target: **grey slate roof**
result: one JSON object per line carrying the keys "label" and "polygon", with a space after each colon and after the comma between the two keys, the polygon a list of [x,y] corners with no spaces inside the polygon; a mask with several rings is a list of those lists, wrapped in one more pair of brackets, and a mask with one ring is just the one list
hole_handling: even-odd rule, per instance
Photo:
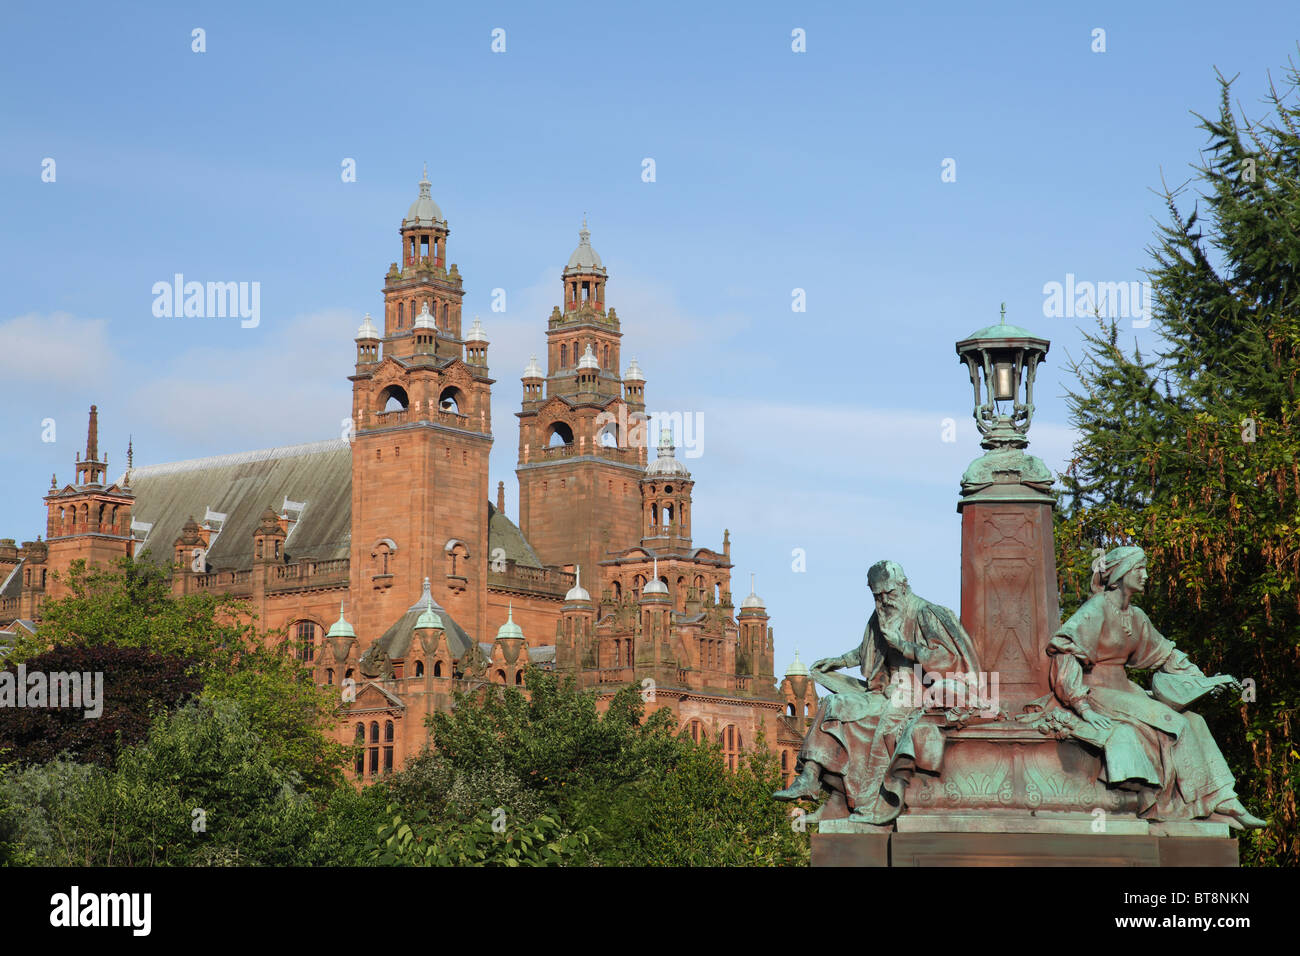
{"label": "grey slate roof", "polygon": [[208,510],[227,516],[208,552],[209,568],[245,570],[253,566],[253,532],[268,505],[280,512],[286,498],[306,503],[296,524],[292,526],[284,549],[291,560],[327,560],[349,557],[351,502],[351,455],[349,441],[339,439],[135,468],[129,477],[135,501],[132,511],[134,522],[152,524],[144,544],[155,563],[170,564],[172,547],[187,519],[192,516],[201,526]]}
{"label": "grey slate roof", "polygon": [[554,663],[556,655],[556,649],[555,645],[543,645],[528,648],[528,655],[530,662],[539,664],[546,663]]}
{"label": "grey slate roof", "polygon": [[25,563],[26,559],[25,557],[18,562],[0,585],[0,597],[19,597],[21,594],[22,578],[20,572]]}
{"label": "grey slate roof", "polygon": [[[284,547],[291,560],[327,560],[349,557],[351,506],[351,455],[349,442],[339,439],[135,468],[131,473],[131,489],[135,495],[133,518],[137,524],[152,524],[144,544],[157,564],[170,565],[172,546],[190,516],[201,525],[208,510],[228,515],[208,553],[208,566],[213,569],[247,569],[252,567],[253,532],[268,505],[280,512],[285,499],[306,504]],[[500,548],[520,566],[539,568],[544,566],[516,525],[488,501],[490,554]],[[14,590],[21,577],[15,573],[5,585]],[[8,590],[1,590],[0,596],[11,596]]]}
{"label": "grey slate roof", "polygon": [[498,547],[504,549],[506,559],[515,561],[517,565],[542,569],[542,562],[523,536],[519,528],[489,502],[489,560]]}
{"label": "grey slate roof", "polygon": [[[425,608],[422,602],[411,608],[391,626],[384,633],[375,643],[384,650],[390,659],[405,659],[408,655],[414,636],[414,625]],[[454,659],[461,660],[466,652],[475,642],[451,615],[434,601],[434,609],[442,620],[446,639]]]}

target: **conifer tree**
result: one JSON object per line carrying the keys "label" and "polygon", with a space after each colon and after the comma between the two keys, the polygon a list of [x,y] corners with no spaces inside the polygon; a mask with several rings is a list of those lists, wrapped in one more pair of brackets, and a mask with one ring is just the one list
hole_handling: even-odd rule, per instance
{"label": "conifer tree", "polygon": [[1179,644],[1207,673],[1226,672],[1250,682],[1243,699],[1199,704],[1237,777],[1240,797],[1273,826],[1243,839],[1243,862],[1278,865],[1300,864],[1300,824],[1296,804],[1300,763],[1295,737],[1300,691],[1300,340],[1300,71],[1291,66],[1281,92],[1271,83],[1266,118],[1251,119],[1231,99],[1232,81],[1220,76],[1221,98],[1216,117],[1197,117],[1209,140],[1189,184],[1162,190],[1168,214],[1152,248],[1153,319],[1162,342],[1153,361],[1123,353],[1114,324],[1088,336],[1084,357],[1074,366],[1081,386],[1069,396],[1073,424],[1079,432],[1057,532],[1063,611],[1087,596],[1086,581],[1094,550],[1132,542],[1145,547],[1152,577],[1142,604],[1159,630]]}

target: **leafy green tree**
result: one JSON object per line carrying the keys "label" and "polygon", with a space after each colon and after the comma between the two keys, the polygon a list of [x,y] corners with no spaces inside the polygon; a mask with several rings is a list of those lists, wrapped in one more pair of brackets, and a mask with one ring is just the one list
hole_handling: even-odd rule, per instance
{"label": "leafy green tree", "polygon": [[1195,172],[1195,197],[1185,196],[1190,186],[1164,190],[1170,220],[1160,227],[1150,272],[1162,345],[1154,361],[1122,353],[1114,326],[1089,337],[1085,356],[1075,366],[1082,387],[1071,397],[1073,422],[1080,433],[1056,537],[1066,612],[1084,597],[1094,549],[1132,541],[1147,549],[1153,577],[1143,604],[1157,626],[1208,672],[1223,671],[1254,683],[1245,699],[1200,704],[1237,778],[1242,799],[1272,821],[1271,828],[1244,837],[1243,860],[1260,864],[1300,864],[1300,822],[1296,804],[1300,764],[1294,742],[1299,692],[1295,670],[1300,644],[1300,410],[1295,387],[1300,373],[1300,109],[1295,102],[1300,76],[1293,68],[1283,91],[1271,89],[1269,118],[1253,121],[1233,113],[1229,80],[1222,78],[1218,115],[1199,120],[1210,141]]}
{"label": "leafy green tree", "polygon": [[[675,719],[667,708],[646,716],[638,687],[620,690],[601,714],[594,693],[577,691],[571,679],[532,669],[527,677],[528,697],[513,688],[491,688],[458,697],[454,711],[431,716],[435,750],[393,778],[392,790],[407,815],[423,808],[434,814],[456,806],[474,806],[473,817],[458,822],[472,832],[481,832],[486,810],[502,805],[511,821],[525,828],[537,823],[550,836],[542,817],[554,822],[560,834],[588,836],[586,863],[609,865],[785,865],[807,863],[807,834],[798,831],[771,794],[782,786],[775,757],[759,744],[737,772],[726,770],[718,744],[699,745],[675,732]],[[459,786],[455,802],[447,798]],[[391,826],[384,839],[397,835]]]}
{"label": "leafy green tree", "polygon": [[[147,733],[156,710],[178,705],[196,694],[201,686],[192,660],[174,655],[155,654],[141,648],[108,646],[56,649],[26,660],[26,673],[101,675],[100,714],[87,716],[88,701],[83,690],[82,706],[67,708],[53,706],[38,708],[0,708],[0,749],[10,749],[15,760],[24,765],[45,762],[65,752],[83,763],[96,763],[111,767],[120,747],[141,740]],[[17,665],[9,665],[6,669],[17,679]]]}
{"label": "leafy green tree", "polygon": [[270,640],[274,635],[258,634],[248,605],[229,596],[208,594],[171,596],[166,572],[153,564],[123,558],[110,568],[87,568],[81,560],[73,563],[67,575],[68,596],[45,604],[36,634],[18,642],[8,662],[28,661],[52,646],[76,648],[138,648],[157,654],[182,656],[190,660],[207,697],[235,702],[255,731],[278,748],[278,760],[295,774],[309,792],[325,794],[343,784],[347,748],[333,740],[338,700],[331,691],[316,686],[311,671],[296,659],[287,644]]}
{"label": "leafy green tree", "polygon": [[277,763],[276,750],[255,733],[231,701],[199,701],[173,712],[160,713],[144,742],[123,749],[112,771],[96,767],[58,768],[54,777],[73,781],[55,800],[38,786],[39,774],[24,782],[38,806],[48,807],[47,839],[28,842],[43,864],[144,866],[175,865],[293,864],[299,858],[298,847],[308,842],[316,816],[311,803],[295,787],[294,774]]}
{"label": "leafy green tree", "polygon": [[397,806],[389,806],[390,818],[377,828],[378,845],[374,851],[374,860],[378,865],[449,866],[551,866],[585,862],[590,835],[587,831],[573,832],[565,830],[553,817],[542,814],[524,822],[498,809],[481,806],[466,819],[436,818],[423,808],[414,811],[408,821]]}

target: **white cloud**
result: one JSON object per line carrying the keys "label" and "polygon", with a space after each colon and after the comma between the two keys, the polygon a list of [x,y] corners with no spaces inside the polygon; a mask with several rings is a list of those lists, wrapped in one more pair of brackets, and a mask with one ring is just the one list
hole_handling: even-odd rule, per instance
{"label": "white cloud", "polygon": [[247,346],[194,348],[168,359],[163,367],[139,378],[127,401],[127,413],[137,434],[148,434],[153,445],[163,451],[168,440],[189,439],[198,432],[210,455],[341,436],[340,420],[351,412],[350,389],[345,374],[354,360],[352,338],[360,321],[353,314],[333,310],[298,317],[278,327],[262,324],[265,334],[247,333]]}
{"label": "white cloud", "polygon": [[48,314],[30,313],[0,323],[0,373],[7,382],[38,382],[44,385],[92,386],[103,382],[110,370],[119,368],[119,363],[106,334],[107,320],[79,318],[64,312]]}

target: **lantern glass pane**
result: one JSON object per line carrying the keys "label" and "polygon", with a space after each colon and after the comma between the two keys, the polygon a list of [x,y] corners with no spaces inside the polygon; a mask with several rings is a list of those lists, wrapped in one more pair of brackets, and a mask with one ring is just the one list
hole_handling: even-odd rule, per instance
{"label": "lantern glass pane", "polygon": [[1012,362],[999,362],[994,367],[994,396],[996,400],[1002,401],[1013,400],[1015,396],[1015,385]]}

